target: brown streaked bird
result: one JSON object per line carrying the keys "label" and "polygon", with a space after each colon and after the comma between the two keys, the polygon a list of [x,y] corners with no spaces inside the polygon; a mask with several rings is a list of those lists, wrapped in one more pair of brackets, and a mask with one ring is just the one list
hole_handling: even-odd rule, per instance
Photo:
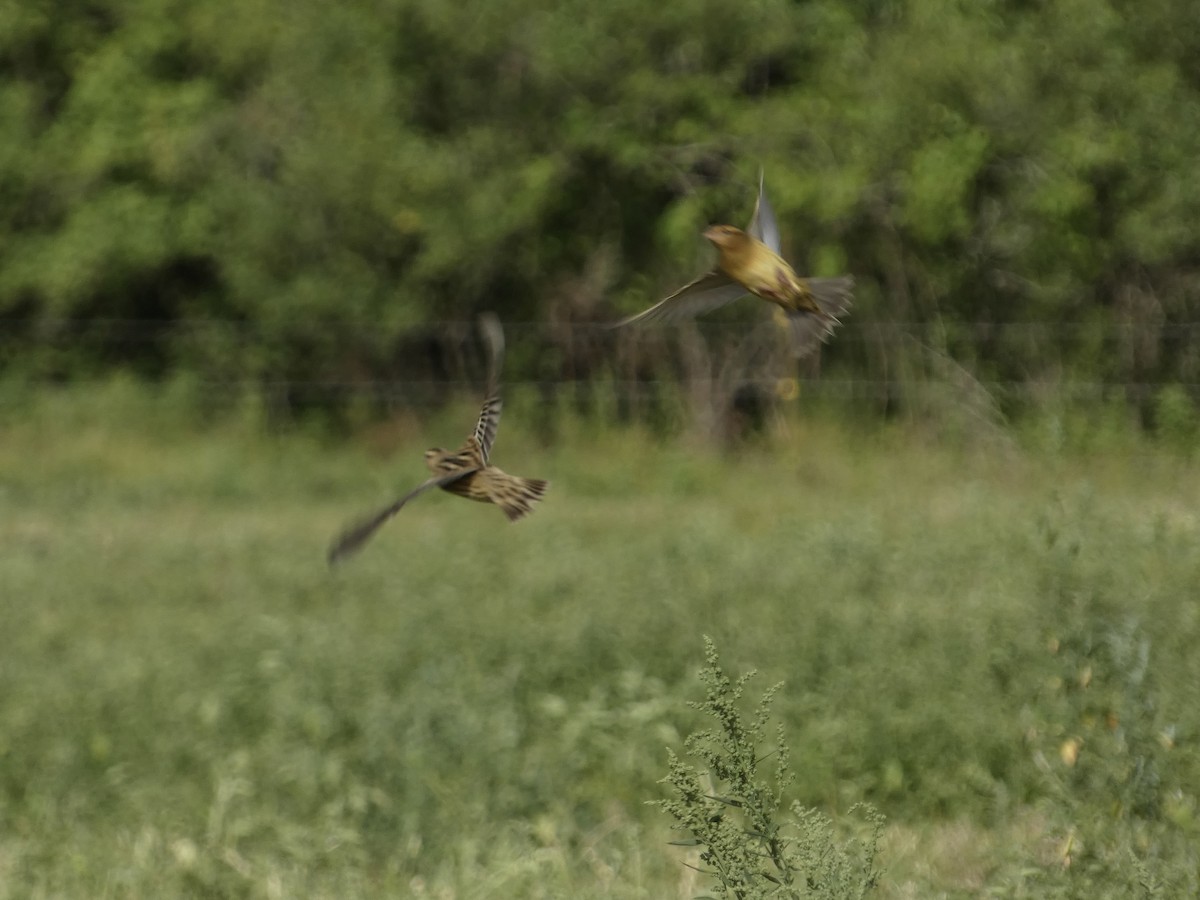
{"label": "brown streaked bird", "polygon": [[753,215],[745,231],[730,225],[713,225],[704,232],[704,237],[716,247],[720,256],[716,267],[648,309],[617,323],[617,327],[637,322],[668,322],[714,310],[750,293],[777,305],[785,316],[790,331],[793,354],[797,357],[805,356],[829,336],[852,303],[853,277],[815,278],[800,277],[780,255],[780,236],[774,212],[765,194],[760,173],[760,190]]}
{"label": "brown streaked bird", "polygon": [[532,511],[532,506],[543,498],[549,482],[510,475],[489,463],[490,452],[496,436],[502,408],[499,386],[499,376],[504,350],[503,332],[495,316],[489,314],[481,317],[481,326],[491,351],[491,360],[488,391],[474,430],[462,447],[452,453],[438,447],[427,450],[423,457],[433,476],[402,497],[345,531],[334,543],[328,553],[329,564],[335,564],[355,553],[372,537],[376,530],[398,512],[410,500],[433,487],[473,500],[498,505],[511,522],[518,520]]}

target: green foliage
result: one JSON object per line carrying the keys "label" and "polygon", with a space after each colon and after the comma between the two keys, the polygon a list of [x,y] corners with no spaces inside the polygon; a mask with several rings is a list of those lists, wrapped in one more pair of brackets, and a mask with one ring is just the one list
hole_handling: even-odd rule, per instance
{"label": "green foliage", "polygon": [[[782,821],[779,814],[784,795],[793,779],[789,770],[789,749],[780,725],[773,750],[759,757],[773,698],[781,684],[768,689],[759,700],[752,721],[744,722],[739,707],[745,684],[756,674],[752,669],[732,684],[721,668],[715,643],[705,636],[706,668],[700,673],[707,695],[704,702],[689,704],[716,721],[716,727],[690,734],[684,743],[689,756],[699,759],[704,768],[698,770],[669,751],[669,774],[663,781],[672,787],[675,798],[653,802],[670,814],[688,838],[673,844],[699,847],[699,858],[719,895],[740,898],[863,898],[875,887],[881,874],[873,868],[884,818],[868,808],[866,814],[872,825],[871,838],[861,847],[852,841],[845,845],[838,843],[831,822],[817,811],[793,804],[791,821]],[[773,782],[760,779],[759,762],[770,757],[775,767]]]}
{"label": "green foliage", "polygon": [[1039,895],[1072,897],[1185,896],[1197,891],[1200,859],[1195,850],[1194,799],[1186,783],[1191,765],[1190,754],[1176,745],[1180,730],[1176,706],[1156,680],[1163,667],[1154,663],[1157,652],[1174,653],[1161,631],[1157,636],[1126,607],[1120,583],[1093,582],[1088,576],[1089,542],[1097,539],[1073,524],[1094,511],[1095,496],[1088,490],[1078,497],[1058,498],[1054,508],[1039,517],[1038,528],[1047,609],[1043,624],[1049,665],[1041,664],[1042,684],[1024,712],[1026,741],[1049,790],[1047,806],[1064,836],[1057,853],[1061,864],[1027,880],[1039,886]]}
{"label": "green foliage", "polygon": [[1200,433],[1200,417],[1190,396],[1183,386],[1176,384],[1164,386],[1158,393],[1155,399],[1155,418],[1158,433],[1166,444],[1185,454],[1192,454],[1195,450],[1197,438]]}
{"label": "green foliage", "polygon": [[[708,220],[747,218],[759,167],[764,165],[790,256],[816,275],[852,270],[860,286],[854,317],[826,355],[851,376],[920,382],[920,358],[906,341],[854,340],[855,335],[938,329],[951,338],[942,349],[985,381],[1022,384],[1067,376],[1108,383],[1197,383],[1195,279],[1200,187],[1191,170],[1200,133],[1200,39],[1183,1],[1074,0],[1056,4],[768,2],[591,3],[496,0],[483,11],[440,0],[295,4],[286,17],[262,0],[92,0],[53,11],[9,2],[0,17],[0,314],[6,321],[0,366],[55,377],[131,365],[154,377],[176,367],[269,393],[274,383],[295,385],[267,402],[297,409],[341,406],[349,383],[442,377],[410,342],[429,323],[465,321],[487,307],[509,321],[599,322],[638,308],[709,261],[698,232]],[[515,377],[629,377],[576,341],[563,341],[537,359],[513,357]],[[912,395],[887,389],[878,404],[889,412]],[[670,364],[644,362],[638,378],[661,379]],[[1029,341],[1029,321],[1049,329]]]}

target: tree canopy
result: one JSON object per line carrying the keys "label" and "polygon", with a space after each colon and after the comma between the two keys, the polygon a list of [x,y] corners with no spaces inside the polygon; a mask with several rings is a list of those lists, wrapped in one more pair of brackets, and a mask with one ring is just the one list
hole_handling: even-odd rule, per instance
{"label": "tree canopy", "polygon": [[[185,367],[285,379],[303,372],[376,370],[412,329],[493,310],[509,321],[603,322],[636,310],[708,264],[700,232],[709,221],[745,221],[762,166],[792,260],[809,275],[855,274],[859,284],[854,328],[916,328],[981,378],[1012,382],[1066,371],[1106,383],[1200,383],[1200,178],[1200,19],[1184,0],[926,0],[786,0],[645,2],[380,0],[280,5],[259,0],[92,0],[30,4],[9,1],[0,7],[0,365],[69,374],[132,364],[152,374]],[[886,368],[890,344],[864,341],[829,348],[850,369]]]}

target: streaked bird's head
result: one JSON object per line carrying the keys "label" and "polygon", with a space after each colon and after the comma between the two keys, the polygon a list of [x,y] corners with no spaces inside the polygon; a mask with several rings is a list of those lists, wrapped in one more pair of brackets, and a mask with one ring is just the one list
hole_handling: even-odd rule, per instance
{"label": "streaked bird's head", "polygon": [[441,448],[432,448],[425,451],[424,456],[425,463],[430,470],[437,472],[439,465],[446,457],[448,452]]}

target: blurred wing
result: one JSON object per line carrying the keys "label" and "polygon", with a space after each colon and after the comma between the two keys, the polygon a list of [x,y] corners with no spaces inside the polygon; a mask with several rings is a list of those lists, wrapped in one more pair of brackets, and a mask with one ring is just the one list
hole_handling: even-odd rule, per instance
{"label": "blurred wing", "polygon": [[487,394],[473,433],[475,443],[478,448],[483,466],[488,463],[491,448],[496,436],[502,408],[500,393],[500,374],[504,360],[505,346],[503,330],[498,318],[493,313],[484,313],[480,318],[480,328],[489,347],[490,355]]}
{"label": "blurred wing", "polygon": [[441,487],[472,473],[475,469],[465,469],[430,479],[396,501],[343,532],[329,549],[327,557],[330,566],[334,565],[354,554],[372,537],[376,530],[397,513],[408,501],[434,487]]}
{"label": "blurred wing", "polygon": [[614,327],[619,327],[636,322],[667,322],[695,316],[721,307],[748,293],[745,287],[719,270],[714,270],[692,282],[645,311],[618,322]]}
{"label": "blurred wing", "polygon": [[763,243],[776,253],[780,253],[780,235],[774,211],[765,194],[763,183],[763,174],[760,170],[760,189],[755,209],[749,224],[746,229],[749,234]]}

